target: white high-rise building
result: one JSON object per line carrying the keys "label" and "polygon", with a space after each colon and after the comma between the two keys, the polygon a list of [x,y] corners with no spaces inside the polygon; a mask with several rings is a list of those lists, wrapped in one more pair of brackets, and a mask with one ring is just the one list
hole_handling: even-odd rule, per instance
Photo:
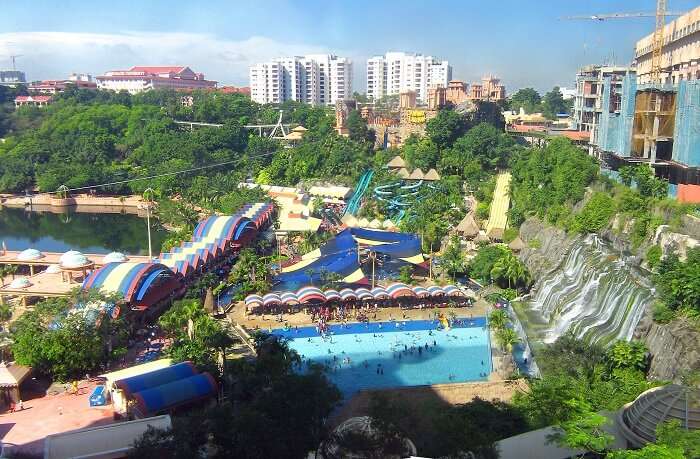
{"label": "white high-rise building", "polygon": [[389,52],[382,56],[375,56],[367,60],[367,96],[373,99],[378,99],[386,95],[394,95],[406,91],[415,91],[417,100],[425,103],[428,89],[439,86],[446,87],[452,78],[452,69],[447,61],[441,61],[431,56],[425,56],[420,54],[399,52]]}
{"label": "white high-rise building", "polygon": [[255,64],[250,67],[250,84],[252,100],[259,103],[280,103],[290,99],[315,105],[334,105],[337,100],[342,100],[352,95],[352,62],[347,58],[323,54],[278,58],[267,62]]}

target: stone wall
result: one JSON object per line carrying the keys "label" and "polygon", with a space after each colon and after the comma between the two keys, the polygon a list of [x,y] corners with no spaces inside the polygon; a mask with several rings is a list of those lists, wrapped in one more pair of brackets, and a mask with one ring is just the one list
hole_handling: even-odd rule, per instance
{"label": "stone wall", "polygon": [[653,322],[649,314],[640,321],[635,333],[635,338],[642,340],[646,343],[652,357],[649,373],[651,379],[669,380],[680,384],[683,374],[691,370],[700,370],[700,329],[682,318],[665,325]]}

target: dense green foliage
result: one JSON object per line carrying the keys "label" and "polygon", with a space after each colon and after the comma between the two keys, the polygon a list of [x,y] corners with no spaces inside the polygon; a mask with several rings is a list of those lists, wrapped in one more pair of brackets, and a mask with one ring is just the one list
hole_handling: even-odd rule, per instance
{"label": "dense green foliage", "polygon": [[563,336],[553,344],[546,347],[538,354],[537,360],[543,375],[541,379],[531,381],[529,392],[522,394],[517,394],[513,403],[521,409],[527,418],[532,429],[552,425],[562,425],[578,419],[589,419],[586,414],[590,411],[597,412],[603,410],[615,411],[624,404],[633,400],[640,394],[656,384],[647,381],[642,366],[640,355],[647,352],[642,345],[624,342],[616,343],[610,351],[606,352],[599,346],[585,343],[570,336]]}
{"label": "dense green foliage", "polygon": [[506,245],[500,244],[481,246],[476,255],[468,264],[469,276],[484,283],[496,282],[500,286],[504,288],[527,288],[532,280],[531,276],[525,265],[518,259]]}
{"label": "dense green foliage", "polygon": [[552,90],[548,92],[542,97],[537,91],[532,88],[528,88],[520,89],[508,99],[508,108],[513,111],[519,112],[522,107],[526,114],[541,113],[547,118],[553,120],[561,113],[570,113],[572,108],[571,102],[565,101],[559,87],[555,86]]}
{"label": "dense green foliage", "polygon": [[265,458],[306,458],[309,451],[316,449],[325,434],[324,421],[340,398],[338,390],[330,384],[324,374],[315,369],[306,374],[298,374],[294,370],[300,359],[284,342],[263,338],[258,341],[258,357],[253,361],[242,359],[228,362],[222,383],[226,401],[214,407],[176,419],[170,432],[149,431],[136,443],[136,447],[129,457],[148,459],[156,457],[187,458],[197,457],[206,450],[205,457],[250,459]]}
{"label": "dense green foliage", "polygon": [[381,395],[375,395],[370,402],[370,415],[381,422],[394,427],[402,434],[414,442],[420,454],[432,457],[462,457],[456,455],[469,451],[484,459],[498,457],[492,445],[495,441],[527,431],[527,425],[522,415],[510,405],[499,401],[486,401],[479,398],[462,405],[447,405],[437,397],[433,400],[427,400],[419,405],[408,400],[390,399]]}
{"label": "dense green foliage", "polygon": [[574,232],[583,233],[591,233],[598,232],[605,228],[608,224],[615,212],[615,204],[613,199],[608,193],[598,192],[592,195],[590,199],[586,203],[580,213],[574,216],[569,228]]}
{"label": "dense green foliage", "polygon": [[518,226],[529,216],[536,216],[552,224],[565,222],[570,213],[569,207],[583,198],[586,188],[597,176],[598,167],[594,159],[566,139],[558,138],[552,140],[545,148],[533,148],[518,154],[512,164],[512,183],[511,188],[512,206],[509,212],[509,220],[513,226]]}
{"label": "dense green foliage", "polygon": [[167,355],[177,361],[191,361],[201,369],[218,375],[218,357],[225,352],[225,349],[233,343],[233,339],[220,323],[207,314],[199,300],[183,300],[174,302],[172,307],[160,317],[158,323],[168,338],[172,339],[172,344],[167,350]]}
{"label": "dense green foliage", "polygon": [[[30,366],[40,374],[47,375],[60,381],[83,378],[85,374],[105,369],[109,362],[117,360],[126,354],[126,325],[122,319],[115,320],[108,316],[90,312],[93,307],[102,302],[114,303],[117,299],[94,292],[84,292],[69,298],[51,298],[38,303],[33,309],[26,312],[12,325],[11,330],[14,343],[12,349],[15,360],[20,364]],[[68,313],[69,309],[76,303],[87,305],[83,312]]]}
{"label": "dense green foliage", "polygon": [[700,248],[693,248],[687,250],[686,260],[682,261],[674,254],[667,255],[657,264],[657,272],[654,277],[660,301],[668,309],[685,313],[694,316],[700,315]]}
{"label": "dense green foliage", "polygon": [[[37,184],[42,191],[53,191],[63,184],[71,188],[154,175],[192,168],[222,164],[224,165],[206,170],[204,182],[221,196],[233,193],[238,182],[252,174],[279,184],[290,184],[306,178],[342,178],[349,183],[371,160],[372,135],[368,132],[364,120],[353,118],[353,135],[348,139],[335,136],[333,129],[334,116],[325,108],[315,108],[293,102],[282,103],[286,121],[303,124],[308,130],[303,141],[293,148],[284,148],[276,141],[260,138],[242,128],[246,123],[274,123],[277,113],[274,107],[255,104],[243,95],[194,91],[192,108],[180,104],[181,95],[173,91],[158,90],[136,95],[72,89],[57,97],[55,103],[37,113],[38,119],[32,123],[12,122],[18,126],[0,147],[0,190],[18,192]],[[195,181],[198,174],[169,176],[109,186],[100,190],[111,192],[139,192],[151,185],[161,197],[201,189]],[[179,128],[172,120],[188,120],[223,124],[220,128],[211,127],[197,128],[191,132]],[[19,110],[11,116],[19,120],[25,115]],[[36,129],[20,128],[36,125]],[[212,197],[210,192],[203,200]]]}

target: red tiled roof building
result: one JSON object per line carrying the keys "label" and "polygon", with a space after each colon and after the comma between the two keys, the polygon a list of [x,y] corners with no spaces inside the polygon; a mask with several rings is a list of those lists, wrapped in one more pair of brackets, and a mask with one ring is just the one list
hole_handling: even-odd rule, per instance
{"label": "red tiled roof building", "polygon": [[110,71],[96,78],[98,89],[112,90],[118,92],[124,90],[133,94],[156,88],[187,89],[205,89],[216,88],[217,82],[205,79],[203,73],[196,73],[186,66],[135,66],[128,70],[120,70]]}

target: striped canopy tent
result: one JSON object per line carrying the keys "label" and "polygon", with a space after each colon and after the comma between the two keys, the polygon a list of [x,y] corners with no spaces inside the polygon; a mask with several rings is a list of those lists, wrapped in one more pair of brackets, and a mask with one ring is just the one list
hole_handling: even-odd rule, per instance
{"label": "striped canopy tent", "polygon": [[354,291],[358,299],[362,300],[367,299],[371,299],[375,297],[372,294],[368,289],[364,288],[360,288]]}
{"label": "striped canopy tent", "polygon": [[410,287],[405,284],[401,283],[395,283],[386,288],[386,290],[389,295],[393,298],[406,297],[415,297],[416,295],[414,291]]}
{"label": "striped canopy tent", "polygon": [[283,304],[288,305],[298,305],[300,302],[296,294],[292,292],[285,292],[281,294],[280,293],[280,298]]}
{"label": "striped canopy tent", "polygon": [[464,292],[460,290],[460,289],[453,285],[448,285],[442,288],[444,289],[446,295],[451,296],[465,296]]}
{"label": "striped canopy tent", "polygon": [[429,292],[431,296],[439,296],[444,295],[447,293],[441,287],[437,286],[429,286],[431,287],[427,287],[427,291]]}
{"label": "striped canopy tent", "polygon": [[281,299],[279,295],[275,293],[269,293],[263,296],[263,305],[265,306],[278,305],[282,303]]}
{"label": "striped canopy tent", "polygon": [[244,301],[246,307],[258,307],[263,305],[263,299],[260,295],[252,294],[246,297]]}
{"label": "striped canopy tent", "polygon": [[334,300],[338,300],[342,299],[342,298],[338,291],[331,289],[324,291],[324,297],[325,295],[327,301]]}
{"label": "striped canopy tent", "polygon": [[[86,278],[81,286],[81,290],[97,289],[105,293],[117,293],[122,295],[125,302],[142,301],[153,285],[158,284],[157,280],[176,276],[166,265],[156,263],[113,262],[106,264],[102,267],[91,272]],[[168,296],[176,284],[164,283],[160,287],[163,291],[161,296]]]}
{"label": "striped canopy tent", "polygon": [[343,301],[350,300],[356,300],[358,297],[356,293],[352,289],[346,288],[347,289],[342,289],[339,293]]}
{"label": "striped canopy tent", "polygon": [[430,292],[425,288],[420,286],[413,286],[413,291],[415,295],[416,296],[421,298],[430,296]]}
{"label": "striped canopy tent", "polygon": [[382,287],[376,287],[371,290],[372,297],[376,299],[390,298],[390,294]]}
{"label": "striped canopy tent", "polygon": [[181,260],[175,262],[173,266],[169,266],[173,271],[178,273],[186,277],[193,273],[195,271],[193,267],[185,260]]}
{"label": "striped canopy tent", "polygon": [[316,302],[323,302],[327,300],[323,292],[319,289],[315,287],[311,286],[307,286],[302,288],[298,290],[296,294],[298,299],[300,303],[305,304]]}

